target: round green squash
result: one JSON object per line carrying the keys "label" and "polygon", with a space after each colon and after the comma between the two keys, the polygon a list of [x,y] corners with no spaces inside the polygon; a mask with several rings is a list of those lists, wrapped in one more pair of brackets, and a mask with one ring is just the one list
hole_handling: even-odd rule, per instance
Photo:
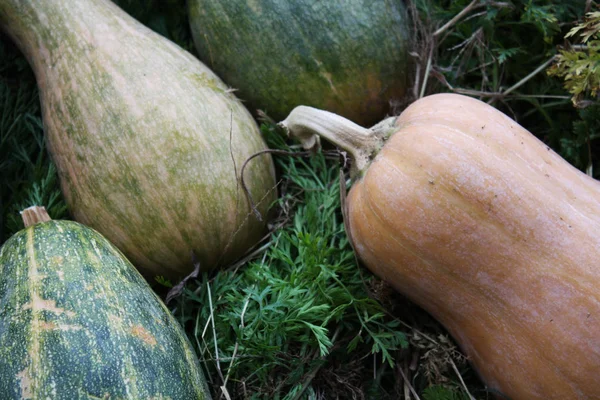
{"label": "round green squash", "polygon": [[73,221],[50,221],[43,209],[33,208],[24,211],[28,223],[34,223],[9,239],[0,250],[0,398],[4,400],[15,399],[52,400],[95,399],[158,399],[185,400],[210,398],[198,361],[186,336],[169,311],[130,262],[98,232]]}
{"label": "round green squash", "polygon": [[[195,254],[204,269],[226,264],[241,256],[264,235],[265,224],[253,216],[240,184],[241,165],[253,154],[266,148],[257,124],[242,104],[212,71],[186,51],[140,24],[108,0],[1,0],[0,5],[0,25],[14,40],[32,65],[39,85],[47,145],[58,170],[61,186],[71,213],[76,220],[97,230],[113,243],[147,276],[162,275],[176,279],[192,271],[191,252]],[[262,214],[276,197],[273,161],[268,154],[253,159],[245,171],[245,180]]]}
{"label": "round green squash", "polygon": [[402,98],[407,87],[409,47],[408,17],[403,1],[341,0],[229,0],[225,1],[203,0],[188,0],[190,23],[195,45],[201,59],[228,84],[239,90],[236,94],[248,103],[251,109],[260,108],[277,120],[283,119],[297,105],[307,105],[331,111],[364,125],[378,122],[389,110],[389,102]]}

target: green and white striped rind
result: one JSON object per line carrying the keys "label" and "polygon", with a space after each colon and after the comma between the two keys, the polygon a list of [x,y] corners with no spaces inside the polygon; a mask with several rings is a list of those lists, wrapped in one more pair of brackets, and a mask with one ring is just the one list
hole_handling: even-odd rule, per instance
{"label": "green and white striped rind", "polygon": [[368,126],[380,121],[389,109],[389,101],[402,98],[408,85],[409,67],[409,20],[402,0],[290,0],[286,1],[274,0],[188,0],[190,23],[195,44],[201,59],[229,85],[239,90],[236,95],[249,102],[249,107],[262,109],[277,120],[283,120],[295,106],[306,105],[336,113],[364,126]]}
{"label": "green and white striped rind", "polygon": [[196,357],[182,329],[136,269],[126,260],[120,252],[96,231],[72,221],[50,221],[34,225],[19,232],[9,239],[0,250],[0,398],[4,400],[17,399],[52,400],[103,399],[178,399],[185,400],[210,398]]}
{"label": "green and white striped rind", "polygon": [[[253,216],[239,182],[240,167],[248,157],[266,147],[255,121],[242,104],[213,72],[190,54],[137,22],[108,0],[1,0],[0,5],[0,25],[15,41],[33,66],[40,89],[44,126],[49,150],[57,166],[63,192],[70,210],[75,219],[96,229],[119,248],[146,276],[163,275],[174,278],[183,276],[192,271],[191,252],[195,253],[205,270],[229,262],[240,256],[264,234],[265,225]],[[276,196],[273,162],[269,154],[253,159],[245,173],[246,182],[263,215]]]}

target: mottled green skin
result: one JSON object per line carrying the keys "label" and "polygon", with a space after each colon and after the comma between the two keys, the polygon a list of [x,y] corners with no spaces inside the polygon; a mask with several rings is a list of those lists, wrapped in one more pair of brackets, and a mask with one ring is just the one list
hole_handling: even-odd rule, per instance
{"label": "mottled green skin", "polygon": [[118,250],[96,231],[72,221],[48,221],[22,230],[6,242],[0,251],[0,399],[51,399],[55,400],[94,399],[210,399],[196,356],[182,329],[139,273]]}
{"label": "mottled green skin", "polygon": [[365,126],[380,121],[389,109],[389,101],[401,98],[405,92],[409,70],[408,60],[409,24],[406,10],[401,0],[291,0],[287,1],[273,0],[189,0],[190,23],[195,44],[202,60],[228,84],[239,90],[238,97],[248,101],[250,109],[259,108],[280,121],[297,105],[306,105],[334,112]]}
{"label": "mottled green skin", "polygon": [[[195,252],[205,270],[230,262],[243,254],[262,237],[266,226],[252,215],[239,183],[240,166],[251,155],[266,148],[258,127],[250,114],[219,78],[197,59],[174,44],[144,27],[108,0],[1,0],[0,5],[0,26],[13,38],[32,64],[40,89],[44,126],[49,150],[57,166],[63,192],[70,210],[75,219],[96,229],[119,248],[146,276],[163,275],[176,279],[192,271],[191,252]],[[276,196],[273,162],[268,154],[253,160],[245,172],[246,182],[263,215]]]}

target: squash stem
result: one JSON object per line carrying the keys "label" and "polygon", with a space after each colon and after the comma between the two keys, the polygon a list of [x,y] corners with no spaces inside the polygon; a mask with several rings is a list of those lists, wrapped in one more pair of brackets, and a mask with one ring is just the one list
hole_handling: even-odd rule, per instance
{"label": "squash stem", "polygon": [[348,153],[353,162],[353,175],[366,169],[372,159],[382,147],[386,137],[385,131],[392,127],[391,123],[377,125],[372,129],[364,128],[336,114],[306,106],[297,106],[285,120],[279,123],[289,134],[299,140],[305,149],[314,149],[320,145],[320,137],[324,138]]}
{"label": "squash stem", "polygon": [[40,223],[50,221],[51,219],[44,206],[33,206],[21,211],[21,216],[24,223],[25,227],[28,227]]}

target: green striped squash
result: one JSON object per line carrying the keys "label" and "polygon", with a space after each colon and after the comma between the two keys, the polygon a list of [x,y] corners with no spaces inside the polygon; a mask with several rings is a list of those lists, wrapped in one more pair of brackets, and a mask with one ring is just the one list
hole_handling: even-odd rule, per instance
{"label": "green striped squash", "polygon": [[188,0],[191,27],[195,44],[201,59],[230,85],[239,90],[236,95],[247,101],[251,108],[260,108],[277,120],[283,119],[297,105],[307,105],[331,111],[364,125],[369,125],[380,121],[389,109],[389,102],[402,98],[408,85],[409,67],[409,21],[403,1],[343,0],[229,0],[225,1],[203,0]]}
{"label": "green striped squash", "polygon": [[[57,166],[62,189],[74,219],[97,230],[113,243],[147,276],[161,275],[176,278],[192,271],[191,252],[195,254],[205,269],[228,263],[241,256],[263,236],[266,225],[253,216],[240,184],[240,167],[249,156],[266,148],[256,122],[225,84],[208,68],[186,51],[140,24],[108,0],[1,0],[0,5],[0,26],[12,37],[31,63],[39,85],[45,132],[49,150]],[[267,154],[253,159],[246,169],[244,178],[263,215],[276,196],[273,160]]]}
{"label": "green striped squash", "polygon": [[66,400],[87,399],[155,399],[186,400],[210,398],[198,361],[183,331],[167,309],[139,273],[115,247],[96,231],[72,221],[49,221],[43,210],[29,209],[25,213],[37,213],[28,223],[46,220],[32,225],[14,235],[0,248],[0,399]]}

